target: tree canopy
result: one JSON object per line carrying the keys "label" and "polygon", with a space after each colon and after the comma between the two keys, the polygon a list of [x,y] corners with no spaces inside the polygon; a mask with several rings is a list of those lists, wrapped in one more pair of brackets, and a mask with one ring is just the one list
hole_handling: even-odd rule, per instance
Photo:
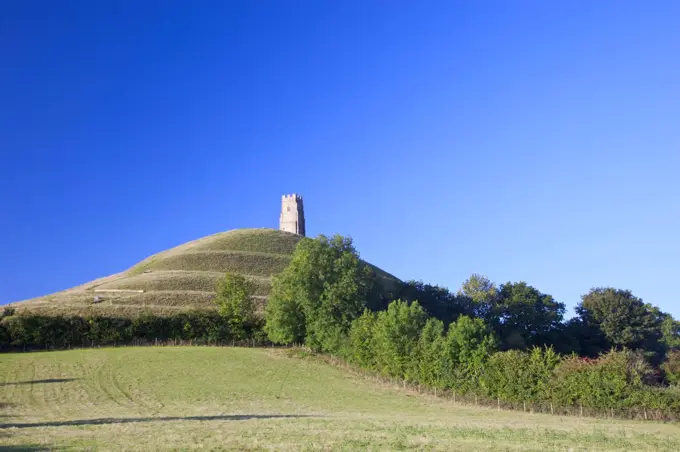
{"label": "tree canopy", "polygon": [[361,314],[375,285],[375,276],[371,268],[361,261],[351,239],[336,235],[330,238],[322,235],[314,239],[306,238],[299,241],[292,257],[290,265],[274,280],[266,313],[267,326],[266,330],[272,342],[287,343],[302,341],[311,348],[331,352],[339,350],[351,326],[352,321]]}

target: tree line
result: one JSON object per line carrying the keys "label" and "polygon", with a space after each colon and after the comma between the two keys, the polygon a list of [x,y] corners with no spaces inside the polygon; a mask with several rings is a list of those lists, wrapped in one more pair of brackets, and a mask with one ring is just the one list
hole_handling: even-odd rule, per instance
{"label": "tree line", "polygon": [[680,392],[673,385],[680,380],[680,324],[670,315],[644,302],[629,291],[606,287],[592,288],[576,307],[577,317],[564,321],[565,305],[524,282],[509,282],[498,286],[481,275],[473,275],[454,293],[443,287],[410,281],[388,293],[367,265],[363,266],[351,239],[337,236],[303,240],[298,245],[290,265],[274,281],[265,316],[265,332],[273,343],[304,343],[310,350],[341,356],[356,365],[381,375],[428,388],[466,396],[480,397],[510,406],[550,407],[550,411],[572,408],[618,412],[638,412],[640,416],[666,418],[680,414]]}

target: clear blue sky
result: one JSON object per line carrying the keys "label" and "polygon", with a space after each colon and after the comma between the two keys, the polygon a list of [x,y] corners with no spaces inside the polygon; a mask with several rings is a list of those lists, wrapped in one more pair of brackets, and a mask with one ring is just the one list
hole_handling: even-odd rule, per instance
{"label": "clear blue sky", "polygon": [[278,227],[280,195],[295,192],[305,196],[308,235],[339,233],[352,236],[361,256],[403,279],[420,279],[455,289],[474,271],[500,282],[523,280],[572,307],[590,287],[607,285],[631,289],[635,294],[680,318],[680,299],[675,285],[680,269],[680,2],[598,1],[549,2],[529,1],[408,2],[230,1],[11,1],[0,2],[0,304],[42,295],[123,270],[148,255],[208,234],[240,227]]}

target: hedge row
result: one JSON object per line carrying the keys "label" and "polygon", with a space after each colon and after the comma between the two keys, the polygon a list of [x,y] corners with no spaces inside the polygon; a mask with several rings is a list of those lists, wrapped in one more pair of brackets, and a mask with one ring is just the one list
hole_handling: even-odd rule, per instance
{"label": "hedge row", "polygon": [[598,412],[622,414],[634,411],[644,418],[673,419],[680,418],[680,394],[676,389],[663,386],[660,372],[652,367],[641,353],[625,349],[611,350],[595,359],[559,355],[550,347],[536,347],[527,351],[497,351],[497,342],[492,331],[482,320],[463,316],[445,328],[441,321],[428,317],[418,303],[395,301],[384,311],[376,313],[367,311],[353,322],[346,350],[339,351],[356,364],[389,377],[443,391],[454,392],[461,396],[473,396],[497,402],[498,406],[527,407],[549,407],[549,412]]}
{"label": "hedge row", "polygon": [[158,340],[181,340],[199,343],[222,344],[231,343],[235,341],[262,344],[266,343],[266,337],[262,331],[262,325],[257,323],[248,324],[238,331],[231,331],[228,322],[216,313],[196,311],[184,312],[168,317],[159,317],[146,313],[133,318],[94,316],[89,317],[71,316],[46,316],[30,314],[16,314],[6,311],[0,318],[0,350],[43,349],[62,349],[74,347],[100,345],[127,344]]}

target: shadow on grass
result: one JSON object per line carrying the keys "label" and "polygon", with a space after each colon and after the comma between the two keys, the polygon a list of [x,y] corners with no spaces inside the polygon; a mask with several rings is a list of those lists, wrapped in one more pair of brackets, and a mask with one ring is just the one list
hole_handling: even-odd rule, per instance
{"label": "shadow on grass", "polygon": [[48,451],[52,451],[56,450],[56,449],[38,445],[33,445],[30,444],[26,445],[5,445],[7,446],[0,445],[0,452],[27,452]]}
{"label": "shadow on grass", "polygon": [[33,380],[29,381],[13,382],[0,383],[0,387],[4,386],[21,385],[43,384],[50,383],[55,383],[68,382],[73,381],[78,379],[74,378],[55,378],[53,379]]}
{"label": "shadow on grass", "polygon": [[255,419],[301,418],[314,417],[319,417],[312,415],[278,415],[274,414],[266,415],[225,415],[203,416],[171,417],[155,417],[133,418],[104,418],[66,421],[54,421],[31,423],[16,423],[0,424],[0,429],[11,428],[15,428],[19,429],[24,428],[74,426],[93,425],[120,424],[150,422],[177,421],[202,421],[225,420],[235,421]]}

